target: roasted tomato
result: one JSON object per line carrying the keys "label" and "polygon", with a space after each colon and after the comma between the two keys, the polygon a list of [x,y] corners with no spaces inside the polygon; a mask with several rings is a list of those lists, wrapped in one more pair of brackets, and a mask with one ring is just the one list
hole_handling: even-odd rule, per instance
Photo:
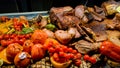
{"label": "roasted tomato", "polygon": [[44,44],[45,41],[48,37],[46,33],[44,31],[40,30],[35,30],[33,34],[32,35],[31,39],[32,39],[34,43],[39,43]]}
{"label": "roasted tomato", "polygon": [[19,53],[15,56],[14,61],[15,65],[19,68],[26,68],[31,62],[31,57],[29,53],[25,52],[21,52]]}
{"label": "roasted tomato", "polygon": [[120,46],[115,44],[110,41],[103,41],[100,47],[100,53],[118,62],[120,62]]}
{"label": "roasted tomato", "polygon": [[32,41],[30,40],[26,40],[23,45],[23,49],[24,51],[29,53],[30,55],[31,53],[31,47],[34,45]]}
{"label": "roasted tomato", "polygon": [[36,61],[44,57],[45,51],[43,47],[43,45],[39,44],[34,44],[36,45],[32,46],[31,51],[31,55],[33,60]]}
{"label": "roasted tomato", "polygon": [[15,54],[17,54],[23,50],[23,48],[20,44],[16,43],[13,43],[9,45],[8,46],[6,49],[7,59],[11,61],[13,61],[15,56],[17,55]]}

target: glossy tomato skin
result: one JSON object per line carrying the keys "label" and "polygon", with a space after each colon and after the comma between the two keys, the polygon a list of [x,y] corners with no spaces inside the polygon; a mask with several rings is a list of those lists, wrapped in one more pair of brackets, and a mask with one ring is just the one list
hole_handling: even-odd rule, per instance
{"label": "glossy tomato skin", "polygon": [[31,51],[31,55],[33,60],[35,61],[39,60],[43,58],[45,54],[45,49],[44,51],[43,45],[39,44],[34,44],[36,45],[32,46]]}
{"label": "glossy tomato skin", "polygon": [[76,60],[75,64],[76,66],[80,66],[81,62],[81,60]]}
{"label": "glossy tomato skin", "polygon": [[8,46],[6,49],[7,59],[11,61],[13,61],[15,56],[20,52],[24,49],[23,48],[20,44],[16,43],[13,43],[9,45]]}
{"label": "glossy tomato skin", "polygon": [[118,62],[120,62],[120,46],[115,44],[110,41],[103,41],[100,47],[100,53]]}
{"label": "glossy tomato skin", "polygon": [[89,55],[84,55],[83,59],[84,57],[84,60],[88,61],[90,57]]}
{"label": "glossy tomato skin", "polygon": [[31,53],[31,48],[34,44],[33,43],[31,40],[26,40],[23,45],[23,51],[28,52],[30,55]]}
{"label": "glossy tomato skin", "polygon": [[7,46],[7,41],[5,40],[1,40],[1,44],[3,47],[7,47],[8,45]]}
{"label": "glossy tomato skin", "polygon": [[25,52],[21,52],[19,53],[15,56],[14,61],[15,65],[19,68],[26,68],[31,62],[31,55],[29,53]]}
{"label": "glossy tomato skin", "polygon": [[91,57],[90,56],[89,61],[94,64],[97,62],[96,59],[97,58]]}

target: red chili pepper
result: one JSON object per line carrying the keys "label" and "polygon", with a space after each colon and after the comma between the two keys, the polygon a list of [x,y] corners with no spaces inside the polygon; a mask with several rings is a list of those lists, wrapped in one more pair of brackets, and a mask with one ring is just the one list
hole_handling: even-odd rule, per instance
{"label": "red chili pepper", "polygon": [[100,47],[100,50],[101,54],[102,54],[116,61],[120,62],[120,46],[116,45],[113,43],[109,41],[106,41],[102,42],[102,43]]}

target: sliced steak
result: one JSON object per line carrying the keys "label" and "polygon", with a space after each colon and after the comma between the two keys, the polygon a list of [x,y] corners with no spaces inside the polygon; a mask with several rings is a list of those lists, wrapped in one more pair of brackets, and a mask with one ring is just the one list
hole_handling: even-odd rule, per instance
{"label": "sliced steak", "polygon": [[94,8],[95,12],[99,14],[101,16],[103,17],[101,18],[106,18],[105,15],[104,9],[100,7],[96,6],[94,6]]}
{"label": "sliced steak", "polygon": [[58,16],[57,22],[56,25],[61,29],[68,29],[68,27],[71,27],[75,26],[75,23],[79,24],[80,22],[80,21],[77,17],[73,16]]}
{"label": "sliced steak", "polygon": [[75,45],[75,47],[80,53],[85,54],[91,51],[92,50],[92,46],[93,44],[89,42],[84,40],[80,40],[80,41],[74,43],[71,45]]}
{"label": "sliced steak", "polygon": [[85,40],[79,40],[79,41],[72,44],[72,46],[76,46],[75,47],[80,53],[85,54],[89,53],[89,52],[94,50],[98,50],[100,46],[100,43],[92,43]]}
{"label": "sliced steak", "polygon": [[53,23],[57,21],[58,17],[57,18],[57,14],[63,15],[65,13],[66,14],[72,12],[73,8],[69,6],[64,6],[66,7],[56,7],[58,8],[55,7],[51,8],[50,11],[50,18]]}
{"label": "sliced steak", "polygon": [[109,40],[113,42],[113,43],[120,46],[120,31],[114,30],[107,30],[108,41]]}
{"label": "sliced steak", "polygon": [[75,16],[76,16],[80,19],[82,23],[87,23],[89,21],[87,17],[84,13],[85,13],[85,7],[82,5],[78,5],[80,6],[76,6],[75,9]]}
{"label": "sliced steak", "polygon": [[96,21],[91,22],[93,23],[87,24],[86,25],[84,28],[84,30],[85,30],[87,34],[91,34],[92,37],[91,37],[93,40],[99,42],[97,41],[102,41],[107,39],[106,29],[106,25],[98,22]]}
{"label": "sliced steak", "polygon": [[114,18],[113,21],[113,22],[115,25],[115,29],[116,29],[120,30],[120,13],[117,13]]}
{"label": "sliced steak", "polygon": [[101,21],[106,17],[102,16],[96,12],[95,12],[94,8],[90,7],[88,7],[88,10],[92,15],[94,19],[94,20]]}

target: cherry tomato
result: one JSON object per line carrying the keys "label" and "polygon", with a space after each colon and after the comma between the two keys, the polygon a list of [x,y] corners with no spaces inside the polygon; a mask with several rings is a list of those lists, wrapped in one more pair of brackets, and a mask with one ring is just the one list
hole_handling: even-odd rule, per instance
{"label": "cherry tomato", "polygon": [[53,57],[55,61],[59,61],[59,58],[57,53],[55,53],[54,52]]}
{"label": "cherry tomato", "polygon": [[94,64],[96,63],[96,58],[92,57],[91,58],[90,56],[89,61]]}
{"label": "cherry tomato", "polygon": [[56,46],[55,49],[56,52],[59,52],[60,51],[60,47],[58,46]]}
{"label": "cherry tomato", "polygon": [[70,56],[71,60],[72,59],[74,58],[74,54],[71,53]]}
{"label": "cherry tomato", "polygon": [[73,49],[72,48],[68,48],[68,52],[72,53]]}
{"label": "cherry tomato", "polygon": [[66,54],[65,56],[66,60],[69,60],[71,56],[70,54]]}
{"label": "cherry tomato", "polygon": [[16,37],[18,35],[14,34],[11,34],[13,35],[10,35],[11,40],[12,39]]}
{"label": "cherry tomato", "polygon": [[3,35],[0,35],[0,40],[4,39],[3,38]]}
{"label": "cherry tomato", "polygon": [[84,55],[83,59],[84,57],[84,60],[89,60],[90,56],[88,55]]}
{"label": "cherry tomato", "polygon": [[5,40],[1,40],[1,45],[5,47],[7,46],[7,41]]}
{"label": "cherry tomato", "polygon": [[15,37],[14,37],[13,41],[14,39],[14,43],[19,43],[19,40],[17,36]]}
{"label": "cherry tomato", "polygon": [[54,53],[55,51],[56,50],[52,47],[51,47],[47,50],[51,53]]}
{"label": "cherry tomato", "polygon": [[63,57],[62,56],[58,62],[60,63],[64,63],[67,62],[67,59]]}
{"label": "cherry tomato", "polygon": [[73,50],[72,53],[75,54],[77,53],[77,50]]}
{"label": "cherry tomato", "polygon": [[2,37],[4,37],[4,39],[9,39],[10,35],[8,34],[6,34]]}
{"label": "cherry tomato", "polygon": [[21,44],[22,45],[25,41],[27,39],[23,38],[19,40],[19,44]]}
{"label": "cherry tomato", "polygon": [[79,59],[83,56],[79,53],[77,53],[76,56],[77,59]]}
{"label": "cherry tomato", "polygon": [[66,54],[62,51],[63,52],[59,52],[59,56],[62,57]]}
{"label": "cherry tomato", "polygon": [[12,42],[13,41],[7,40],[7,45],[11,44]]}
{"label": "cherry tomato", "polygon": [[30,38],[30,34],[26,34],[25,37],[26,38]]}
{"label": "cherry tomato", "polygon": [[63,44],[62,48],[64,52],[67,52],[67,48],[68,50],[67,46],[64,46]]}
{"label": "cherry tomato", "polygon": [[76,60],[75,64],[76,66],[80,66],[81,62],[81,60]]}

